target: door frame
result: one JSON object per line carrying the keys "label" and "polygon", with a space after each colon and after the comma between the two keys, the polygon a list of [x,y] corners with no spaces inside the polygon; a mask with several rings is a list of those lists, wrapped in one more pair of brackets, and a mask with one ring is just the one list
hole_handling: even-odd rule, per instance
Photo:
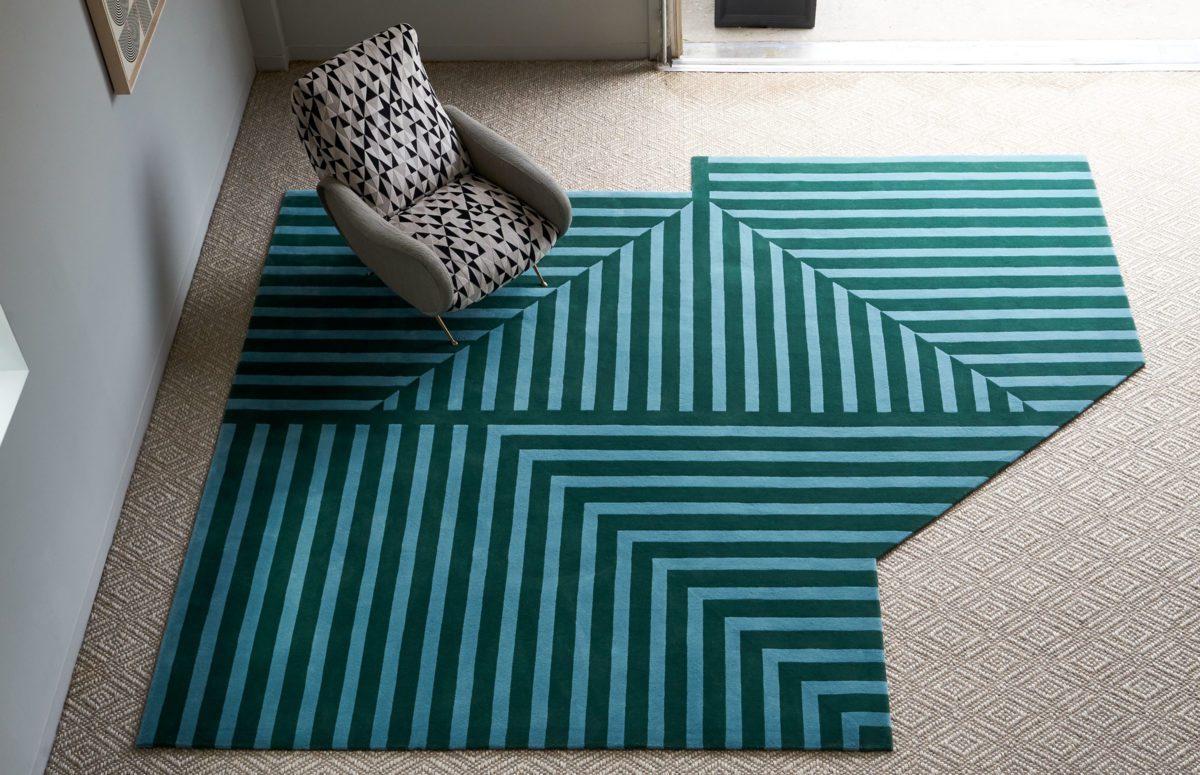
{"label": "door frame", "polygon": [[648,39],[651,58],[656,59],[660,64],[669,66],[673,60],[683,54],[682,0],[648,0]]}

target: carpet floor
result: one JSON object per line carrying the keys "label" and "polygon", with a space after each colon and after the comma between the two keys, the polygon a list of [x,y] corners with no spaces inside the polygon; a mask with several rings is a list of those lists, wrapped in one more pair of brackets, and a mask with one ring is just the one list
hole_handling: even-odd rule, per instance
{"label": "carpet floor", "polygon": [[[897,751],[875,758],[786,753],[582,752],[337,753],[135,750],[132,743],[169,605],[251,308],[280,189],[312,184],[290,132],[284,75],[260,78],[213,223],[97,599],[52,758],[50,771],[553,771],[1001,771],[1189,771],[1200,756],[1192,716],[1197,686],[1197,588],[1195,515],[1197,380],[1197,282],[1195,221],[1178,215],[1196,202],[1194,158],[1177,155],[1189,143],[1186,76],[722,76],[679,79],[627,65],[506,66],[494,71],[514,98],[502,113],[488,114],[494,91],[471,82],[474,65],[433,68],[444,98],[482,116],[531,148],[571,187],[681,189],[679,158],[693,148],[742,153],[798,153],[943,152],[1086,151],[1093,157],[1150,367],[879,564]],[[529,121],[558,101],[560,133],[539,134]],[[663,107],[651,121],[617,121],[637,101]],[[1022,105],[1036,120],[995,120],[1005,102]],[[921,103],[943,120],[929,125],[906,109]],[[804,115],[803,131],[788,129],[792,115]],[[958,402],[979,400],[965,385]],[[856,115],[847,100],[871,107]],[[529,113],[512,108],[527,98]]]}

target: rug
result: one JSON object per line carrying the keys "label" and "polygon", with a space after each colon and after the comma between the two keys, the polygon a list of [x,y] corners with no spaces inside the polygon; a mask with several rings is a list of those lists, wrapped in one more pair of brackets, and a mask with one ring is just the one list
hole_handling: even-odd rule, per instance
{"label": "rug", "polygon": [[143,715],[139,745],[274,748],[486,748],[602,747],[891,749],[891,731],[875,562],[1138,369],[1143,359],[1094,183],[1082,157],[874,159],[695,159],[692,193],[574,193],[575,224],[542,263],[548,289],[527,275],[447,321],[463,344],[452,348],[434,324],[395,298],[346,249],[311,191],[286,194]]}

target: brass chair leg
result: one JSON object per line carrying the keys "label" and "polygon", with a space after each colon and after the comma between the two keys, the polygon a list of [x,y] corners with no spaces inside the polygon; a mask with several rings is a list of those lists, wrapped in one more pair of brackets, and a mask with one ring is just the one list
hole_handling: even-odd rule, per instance
{"label": "brass chair leg", "polygon": [[458,346],[459,343],[449,329],[440,315],[436,315],[435,318],[437,322],[449,340],[452,346]]}
{"label": "brass chair leg", "polygon": [[536,261],[532,266],[542,287],[549,287],[542,275],[538,267]]}

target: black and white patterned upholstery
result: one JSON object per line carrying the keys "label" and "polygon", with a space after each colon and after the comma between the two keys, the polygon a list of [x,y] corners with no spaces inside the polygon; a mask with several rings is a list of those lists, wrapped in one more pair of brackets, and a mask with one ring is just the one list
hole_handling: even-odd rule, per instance
{"label": "black and white patterned upholstery", "polygon": [[404,232],[435,249],[442,257],[451,275],[453,298],[452,309],[460,309],[474,303],[525,271],[552,247],[557,237],[555,229],[542,217],[511,194],[478,175],[466,174],[448,185],[420,199],[410,208],[388,219]]}
{"label": "black and white patterned upholstery", "polygon": [[471,172],[470,161],[451,120],[436,97],[419,55],[416,32],[403,24],[376,35],[323,64],[299,80],[293,89],[293,108],[298,120],[300,137],[316,171],[323,178],[331,176],[347,186],[392,225],[437,252],[451,278],[453,311],[474,303],[528,269],[552,247],[559,234],[548,220],[495,183]]}
{"label": "black and white patterned upholstery", "polygon": [[321,177],[331,175],[347,185],[385,218],[412,205],[417,199],[452,181],[468,169],[469,162],[451,121],[436,97],[418,52],[416,33],[409,25],[402,25],[383,32],[355,46],[300,78],[293,89],[293,109],[298,119],[300,136],[315,169]]}

